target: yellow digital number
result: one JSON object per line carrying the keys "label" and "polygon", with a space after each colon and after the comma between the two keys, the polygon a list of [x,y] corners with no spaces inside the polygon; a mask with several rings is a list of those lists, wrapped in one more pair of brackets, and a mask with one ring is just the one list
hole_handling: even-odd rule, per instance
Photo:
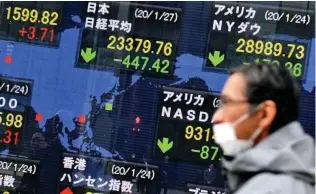
{"label": "yellow digital number", "polygon": [[[29,10],[31,9],[26,8],[16,7],[13,8],[13,13],[12,18],[13,20],[18,21],[20,20],[24,22],[30,21],[30,22],[34,23],[38,21],[38,11],[35,9]],[[55,26],[57,25],[57,22],[59,15],[57,12],[53,12],[51,13],[48,11],[43,11],[40,21],[43,24],[47,24]],[[6,19],[9,20],[11,16],[11,13],[12,7],[8,7],[7,9],[6,7],[7,12],[7,16]]]}
{"label": "yellow digital number", "polygon": [[124,45],[125,41],[124,37],[120,37],[117,39],[119,43],[116,47],[118,50],[123,50],[124,49]]}
{"label": "yellow digital number", "polygon": [[168,42],[164,45],[164,55],[166,56],[170,56],[172,53],[172,43]]}
{"label": "yellow digital number", "polygon": [[52,12],[51,15],[52,19],[50,21],[49,25],[57,26],[55,25],[57,25],[56,20],[57,20],[59,16],[57,12]]}
{"label": "yellow digital number", "polygon": [[32,9],[34,10],[31,10],[30,15],[30,20],[33,24],[34,23],[38,21],[38,11],[36,9]]}
{"label": "yellow digital number", "polygon": [[20,20],[21,16],[20,10],[21,12],[22,8],[20,7],[14,7],[13,15],[13,19],[17,21]]}
{"label": "yellow digital number", "polygon": [[44,24],[48,24],[49,22],[50,12],[46,11],[43,11],[41,19],[41,23]]}
{"label": "yellow digital number", "polygon": [[255,43],[254,40],[251,39],[247,41],[245,49],[246,52],[249,53],[249,54],[254,52],[254,47]]}
{"label": "yellow digital number", "polygon": [[2,124],[2,116],[1,115],[3,115],[3,112],[0,112],[0,120],[0,124]]}
{"label": "yellow digital number", "polygon": [[6,8],[7,12],[7,16],[6,19],[9,20],[10,20],[11,12],[11,7],[7,7],[9,8]]}
{"label": "yellow digital number", "polygon": [[22,14],[21,19],[24,23],[25,22],[29,20],[30,12],[28,9],[24,8],[21,13]]}
{"label": "yellow digital number", "polygon": [[236,42],[239,44],[241,44],[236,48],[236,52],[244,53],[245,51],[244,52],[243,48],[246,42],[245,39],[241,38]]}
{"label": "yellow digital number", "polygon": [[5,120],[5,125],[8,127],[12,127],[12,126],[16,128],[20,128],[22,126],[23,122],[23,116],[19,114],[15,115],[11,113],[7,114],[5,118],[2,117],[1,115],[3,115],[3,112],[0,112],[0,122],[1,124],[3,123],[3,119],[6,119]]}
{"label": "yellow digital number", "polygon": [[6,117],[6,126],[11,127],[14,123],[14,118],[15,118],[13,114],[9,113]]}
{"label": "yellow digital number", "polygon": [[298,53],[295,54],[296,59],[303,59],[305,55],[305,47],[302,45],[300,45],[296,47],[296,45],[294,44],[287,44],[288,47],[290,47],[290,50],[288,54],[288,58],[291,58],[292,57],[295,50],[298,50]]}
{"label": "yellow digital number", "polygon": [[135,52],[138,52],[142,44],[143,40],[144,39],[139,38],[135,38],[135,41],[138,43],[136,47]]}
{"label": "yellow digital number", "polygon": [[255,45],[255,53],[259,55],[260,54],[262,54],[264,47],[264,42],[260,40],[258,40]]}
{"label": "yellow digital number", "polygon": [[6,119],[6,126],[11,127],[20,128],[22,126],[23,116],[19,114],[14,116],[12,113],[8,113],[10,114],[7,114]]}
{"label": "yellow digital number", "polygon": [[[278,42],[274,43],[270,41],[264,42],[261,40],[254,41],[253,39],[246,40],[243,38],[239,38],[237,42],[238,46],[237,44],[236,52],[242,53],[246,52],[246,53],[250,54],[254,53],[258,55],[265,54],[263,55],[269,56],[274,55],[272,56],[278,57],[282,55],[284,50],[283,47],[282,43]],[[305,47],[301,45],[297,46],[294,44],[287,44],[287,45],[290,49],[288,53],[287,57],[290,58],[293,56],[295,51],[298,51],[295,55],[296,59],[300,59],[304,58],[305,54]]]}
{"label": "yellow digital number", "polygon": [[43,11],[41,21],[41,23],[45,24],[54,25],[52,26],[57,25],[56,20],[57,20],[59,16],[57,12],[53,12],[51,13],[48,11]]}
{"label": "yellow digital number", "polygon": [[[198,141],[202,139],[203,137],[203,133],[204,131],[202,127],[195,127],[195,129],[192,125],[188,125],[185,129],[185,138],[188,139],[192,139],[194,136],[194,139]],[[206,142],[208,142],[210,138],[210,128],[209,128],[205,130],[206,134],[206,139],[205,137]]]}
{"label": "yellow digital number", "polygon": [[112,34],[109,38],[109,42],[110,41],[108,45],[107,46],[108,49],[110,49],[114,50],[115,48],[114,43],[115,45],[116,39],[117,38],[113,35]]}
{"label": "yellow digital number", "polygon": [[134,40],[132,39],[134,38],[127,38],[126,41],[127,45],[125,46],[125,50],[128,51],[132,51],[133,47]]}
{"label": "yellow digital number", "polygon": [[156,45],[157,43],[159,45],[157,50],[156,53],[158,55],[159,55],[163,47],[164,43],[163,41],[156,41]]}
{"label": "yellow digital number", "polygon": [[163,48],[163,54],[166,56],[170,56],[172,53],[172,43],[170,42],[165,43],[162,41],[156,41],[156,44],[158,44],[158,48],[156,52],[156,53],[158,56],[161,52]]}
{"label": "yellow digital number", "polygon": [[291,58],[294,52],[295,48],[295,44],[287,44],[288,47],[290,47],[290,50],[288,54],[288,58]]}
{"label": "yellow digital number", "polygon": [[273,52],[272,47],[273,49],[273,43],[269,41],[265,43],[264,53],[266,56],[270,56]]}
{"label": "yellow digital number", "polygon": [[185,138],[187,139],[191,139],[194,135],[194,130],[193,126],[189,125],[188,125],[185,130]]}
{"label": "yellow digital number", "polygon": [[[107,46],[108,49],[116,50],[123,50],[123,49],[130,52],[130,51],[134,50],[136,52],[142,51],[144,53],[155,53],[152,49],[152,42],[149,40],[145,40],[141,38],[133,38],[129,37],[129,38],[122,37],[118,37],[118,39],[115,35],[111,35],[110,37],[109,35],[109,42]],[[166,56],[170,56],[172,53],[172,48],[173,46],[171,42],[164,43],[163,41],[156,41],[156,44],[158,44],[158,48],[156,51],[157,56],[161,53]],[[119,45],[115,45],[117,44],[117,41]],[[158,65],[160,64],[156,64],[154,65]],[[164,62],[167,63],[167,61]],[[170,65],[165,65],[168,66]]]}
{"label": "yellow digital number", "polygon": [[196,131],[198,132],[194,135],[194,139],[199,141],[200,140],[202,139],[203,135],[203,129],[200,127],[196,127],[195,130]]}
{"label": "yellow digital number", "polygon": [[142,48],[143,53],[149,53],[151,50],[151,42],[149,40],[145,40],[143,43],[143,50]]}
{"label": "yellow digital number", "polygon": [[297,50],[299,50],[297,54],[294,56],[298,59],[303,59],[304,57],[305,47],[303,45],[299,45],[298,47],[297,45]]}
{"label": "yellow digital number", "polygon": [[281,43],[278,42],[274,44],[273,48],[274,52],[273,50],[273,55],[276,57],[280,56],[282,53],[283,47]]}
{"label": "yellow digital number", "polygon": [[23,116],[21,115],[16,115],[14,125],[15,128],[20,128],[21,127],[23,123],[22,124],[23,118]]}

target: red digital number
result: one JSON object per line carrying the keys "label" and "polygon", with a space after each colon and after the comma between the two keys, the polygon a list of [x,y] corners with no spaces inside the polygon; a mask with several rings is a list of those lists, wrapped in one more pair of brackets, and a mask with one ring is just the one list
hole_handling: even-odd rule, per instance
{"label": "red digital number", "polygon": [[[3,143],[8,144],[10,144],[12,141],[12,132],[9,130],[7,130],[4,132]],[[19,132],[15,132],[13,135],[14,141],[15,146],[18,142]]]}
{"label": "red digital number", "polygon": [[4,133],[3,142],[6,144],[10,144],[11,142],[11,140],[12,132],[8,130],[7,129]]}
{"label": "red digital number", "polygon": [[40,40],[43,41],[46,37],[48,32],[49,32],[49,41],[52,42],[54,41],[54,29],[52,29],[48,31],[48,29],[49,28],[40,28],[40,29],[42,33]]}
{"label": "red digital number", "polygon": [[19,132],[15,132],[14,135],[14,143],[16,146],[18,142]]}
{"label": "red digital number", "polygon": [[36,33],[36,28],[34,26],[30,26],[32,27],[29,27],[28,31],[29,30],[27,37],[27,38],[31,40],[35,39],[36,36],[35,31]]}
{"label": "red digital number", "polygon": [[[54,29],[48,30],[50,29],[42,27],[40,28],[36,28],[35,26],[31,26],[26,29],[24,27],[22,28],[18,31],[22,37],[23,37],[27,36],[25,37],[29,40],[39,40],[44,41],[47,37],[49,42],[53,42],[55,37],[55,33]],[[41,37],[37,37],[38,34]]]}

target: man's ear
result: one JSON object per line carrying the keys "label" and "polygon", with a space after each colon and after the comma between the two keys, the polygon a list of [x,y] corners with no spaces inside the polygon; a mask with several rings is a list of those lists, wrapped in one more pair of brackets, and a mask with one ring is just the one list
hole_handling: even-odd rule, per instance
{"label": "man's ear", "polygon": [[262,111],[261,118],[259,122],[259,127],[265,129],[269,129],[272,123],[275,118],[277,111],[276,103],[271,100],[267,100],[263,102],[263,106]]}

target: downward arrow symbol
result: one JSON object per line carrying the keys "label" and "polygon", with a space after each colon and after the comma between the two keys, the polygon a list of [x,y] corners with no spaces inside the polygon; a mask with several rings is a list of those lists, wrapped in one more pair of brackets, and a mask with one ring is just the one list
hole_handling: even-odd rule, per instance
{"label": "downward arrow symbol", "polygon": [[157,144],[161,151],[164,153],[171,149],[173,146],[173,141],[169,142],[169,139],[167,138],[163,138],[162,143],[158,138],[158,140]]}
{"label": "downward arrow symbol", "polygon": [[219,51],[215,51],[214,54],[214,55],[210,52],[208,56],[208,58],[213,65],[213,66],[217,66],[218,65],[222,62],[224,61],[225,54],[224,56],[224,54],[222,55],[221,56]]}

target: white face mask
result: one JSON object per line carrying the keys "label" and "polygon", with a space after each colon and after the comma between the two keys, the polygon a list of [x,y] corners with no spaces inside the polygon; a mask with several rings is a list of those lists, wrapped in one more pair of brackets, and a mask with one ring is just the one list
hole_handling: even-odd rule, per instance
{"label": "white face mask", "polygon": [[231,156],[235,156],[240,153],[245,151],[252,147],[254,143],[254,141],[262,131],[262,129],[260,128],[256,129],[249,139],[248,140],[240,139],[237,138],[235,132],[235,126],[236,126],[241,122],[247,119],[259,109],[261,108],[263,104],[261,104],[257,106],[257,108],[251,113],[247,113],[242,116],[234,122],[232,123],[229,122],[218,124],[213,125],[213,131],[215,135],[215,142],[220,145],[225,154],[226,155]]}

